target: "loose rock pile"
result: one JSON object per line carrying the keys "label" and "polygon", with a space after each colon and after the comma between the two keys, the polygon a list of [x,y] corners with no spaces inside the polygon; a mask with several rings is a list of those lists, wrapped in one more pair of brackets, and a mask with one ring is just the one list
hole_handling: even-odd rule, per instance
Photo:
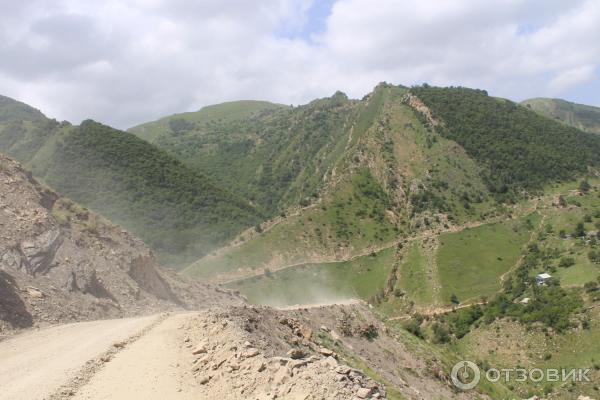
{"label": "loose rock pile", "polygon": [[[330,350],[317,346],[311,341],[312,331],[292,318],[283,318],[278,322],[289,329],[291,336],[274,338],[284,340],[289,349],[284,355],[275,355],[254,345],[254,341],[260,342],[263,347],[265,342],[244,329],[245,319],[236,314],[207,311],[200,314],[193,324],[183,327],[184,337],[181,343],[191,352],[191,370],[202,389],[211,398],[234,399],[385,399],[385,389],[360,371],[349,367],[336,359],[336,355]],[[298,337],[300,343],[288,339]]]}

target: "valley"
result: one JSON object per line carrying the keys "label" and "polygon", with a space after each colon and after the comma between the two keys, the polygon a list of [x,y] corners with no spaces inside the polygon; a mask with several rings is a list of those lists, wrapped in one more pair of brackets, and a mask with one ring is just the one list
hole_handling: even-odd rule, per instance
{"label": "valley", "polygon": [[[307,398],[431,399],[435,398],[488,399],[596,397],[597,386],[583,382],[575,385],[481,382],[474,391],[459,391],[450,380],[453,364],[469,358],[483,370],[520,364],[531,368],[588,367],[594,383],[598,378],[598,315],[600,203],[600,135],[545,117],[542,111],[467,88],[406,87],[382,83],[360,101],[340,93],[294,107],[259,101],[230,102],[167,117],[122,131],[88,120],[77,126],[53,121],[26,105],[4,97],[0,103],[0,149],[23,163],[0,157],[1,247],[0,355],[7,354],[0,366],[15,388],[7,397],[66,399],[131,398]],[[24,372],[33,353],[16,354],[14,349],[28,347],[49,362],[30,374]],[[41,373],[49,376],[44,386],[30,383]],[[542,272],[551,275],[541,286],[536,280]],[[91,329],[106,333],[82,339]],[[69,351],[63,349],[69,342],[82,343]]]}
{"label": "valley", "polygon": [[2,2],[0,17],[0,400],[600,400],[600,9],[600,0],[553,1],[531,0],[373,1],[361,0],[110,0],[24,0]]}

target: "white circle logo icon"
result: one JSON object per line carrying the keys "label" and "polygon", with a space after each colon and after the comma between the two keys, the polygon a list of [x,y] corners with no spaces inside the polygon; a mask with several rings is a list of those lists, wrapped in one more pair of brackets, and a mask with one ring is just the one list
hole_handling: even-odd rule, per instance
{"label": "white circle logo icon", "polygon": [[462,390],[468,390],[472,389],[479,383],[480,379],[480,370],[478,366],[474,363],[470,361],[462,361],[455,364],[451,372],[451,378],[454,385],[458,388]]}

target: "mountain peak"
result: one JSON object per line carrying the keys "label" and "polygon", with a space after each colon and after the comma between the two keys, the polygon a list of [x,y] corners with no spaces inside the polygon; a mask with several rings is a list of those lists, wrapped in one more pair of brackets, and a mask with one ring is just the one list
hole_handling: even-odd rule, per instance
{"label": "mountain peak", "polygon": [[46,118],[42,112],[22,102],[6,96],[0,95],[0,121],[21,121],[25,120],[30,121],[40,121],[46,119]]}

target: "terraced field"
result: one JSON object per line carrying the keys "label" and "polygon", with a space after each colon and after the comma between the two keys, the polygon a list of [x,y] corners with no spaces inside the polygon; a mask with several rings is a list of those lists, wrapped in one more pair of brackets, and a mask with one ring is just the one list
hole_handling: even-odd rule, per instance
{"label": "terraced field", "polygon": [[461,302],[477,300],[483,296],[491,296],[501,288],[501,276],[512,268],[516,263],[535,226],[539,223],[540,214],[534,214],[518,220],[509,220],[503,223],[485,225],[455,233],[444,234],[440,236],[440,246],[437,256],[437,262],[439,273],[439,279],[442,283],[441,296],[444,303],[449,303],[452,295],[456,295]]}

